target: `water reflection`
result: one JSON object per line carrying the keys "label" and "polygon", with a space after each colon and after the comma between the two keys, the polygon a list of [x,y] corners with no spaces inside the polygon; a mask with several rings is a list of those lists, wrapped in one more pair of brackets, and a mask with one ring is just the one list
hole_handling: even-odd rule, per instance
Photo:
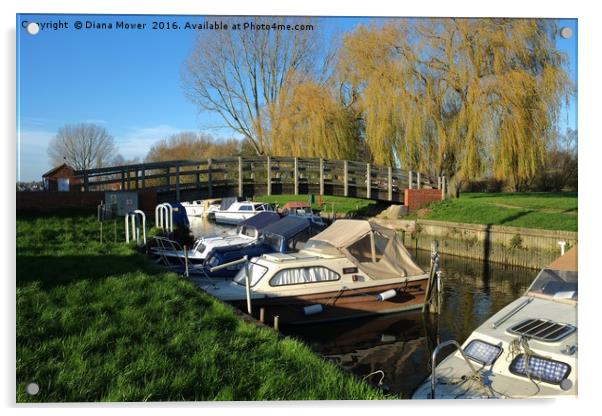
{"label": "water reflection", "polygon": [[[505,266],[492,263],[485,265],[481,261],[441,255],[441,267],[443,274],[444,290],[441,314],[436,318],[415,312],[338,322],[300,326],[286,326],[281,329],[283,333],[302,339],[318,353],[362,378],[374,372],[367,380],[377,385],[381,378],[381,373],[374,373],[380,370],[384,372],[382,383],[383,387],[408,399],[412,392],[430,372],[430,355],[436,343],[450,339],[464,341],[475,328],[504,306],[521,295],[527,288],[536,274],[536,270]],[[215,224],[195,217],[191,222],[193,234],[197,236],[235,232],[235,228]],[[430,252],[415,249],[413,253],[422,268],[429,269]]]}

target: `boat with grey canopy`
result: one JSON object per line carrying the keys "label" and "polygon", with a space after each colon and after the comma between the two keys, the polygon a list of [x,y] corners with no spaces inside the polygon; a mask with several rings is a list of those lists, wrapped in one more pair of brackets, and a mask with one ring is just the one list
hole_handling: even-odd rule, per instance
{"label": "boat with grey canopy", "polygon": [[416,264],[401,242],[395,231],[364,220],[338,220],[325,230],[309,240],[303,249],[297,252],[264,254],[251,259],[239,272],[233,280],[200,285],[203,290],[216,297],[244,309],[250,302],[254,310],[263,309],[266,321],[278,316],[280,322],[293,324],[344,319],[416,309],[423,307],[429,275]]}

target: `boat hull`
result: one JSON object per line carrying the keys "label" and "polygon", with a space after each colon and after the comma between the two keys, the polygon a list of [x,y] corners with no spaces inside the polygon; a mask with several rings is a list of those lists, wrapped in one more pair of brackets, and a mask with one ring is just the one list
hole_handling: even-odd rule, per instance
{"label": "boat hull", "polygon": [[[279,297],[268,297],[261,299],[252,299],[253,314],[258,318],[260,309],[264,308],[264,318],[266,323],[273,322],[275,315],[279,317],[279,324],[303,324],[359,318],[372,315],[394,313],[422,308],[428,279],[427,278],[404,283],[398,283],[374,286],[356,289],[350,289],[313,294]],[[397,294],[393,297],[384,301],[379,301],[376,295],[392,289],[398,290]],[[322,305],[322,312],[307,315],[304,310],[307,306]],[[241,310],[246,310],[246,300],[237,300],[228,302]]]}

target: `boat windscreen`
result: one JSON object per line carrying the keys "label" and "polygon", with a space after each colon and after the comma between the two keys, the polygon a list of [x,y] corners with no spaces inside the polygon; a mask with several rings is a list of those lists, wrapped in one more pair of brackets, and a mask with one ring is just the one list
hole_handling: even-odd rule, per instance
{"label": "boat windscreen", "polygon": [[569,300],[578,300],[578,273],[574,271],[543,269],[539,274],[530,287],[527,293],[532,295],[549,297],[553,300],[558,300],[562,299]]}
{"label": "boat windscreen", "polygon": [[236,283],[243,286],[247,286],[246,285],[247,272],[250,280],[250,286],[252,287],[256,285],[266,273],[268,269],[255,263],[248,262],[246,266],[241,268],[233,280]]}

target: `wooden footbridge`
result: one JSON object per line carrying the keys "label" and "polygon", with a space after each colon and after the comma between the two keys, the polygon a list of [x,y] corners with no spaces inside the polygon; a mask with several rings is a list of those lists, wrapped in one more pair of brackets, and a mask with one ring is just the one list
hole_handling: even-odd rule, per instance
{"label": "wooden footbridge", "polygon": [[435,177],[411,171],[359,162],[316,158],[268,157],[236,157],[190,161],[185,160],[145,163],[76,171],[75,176],[83,181],[83,191],[124,190],[155,190],[162,201],[181,201],[232,196],[247,197],[258,195],[301,194],[331,195],[355,197],[399,203],[403,203],[405,189],[440,189],[445,186],[445,177]]}

